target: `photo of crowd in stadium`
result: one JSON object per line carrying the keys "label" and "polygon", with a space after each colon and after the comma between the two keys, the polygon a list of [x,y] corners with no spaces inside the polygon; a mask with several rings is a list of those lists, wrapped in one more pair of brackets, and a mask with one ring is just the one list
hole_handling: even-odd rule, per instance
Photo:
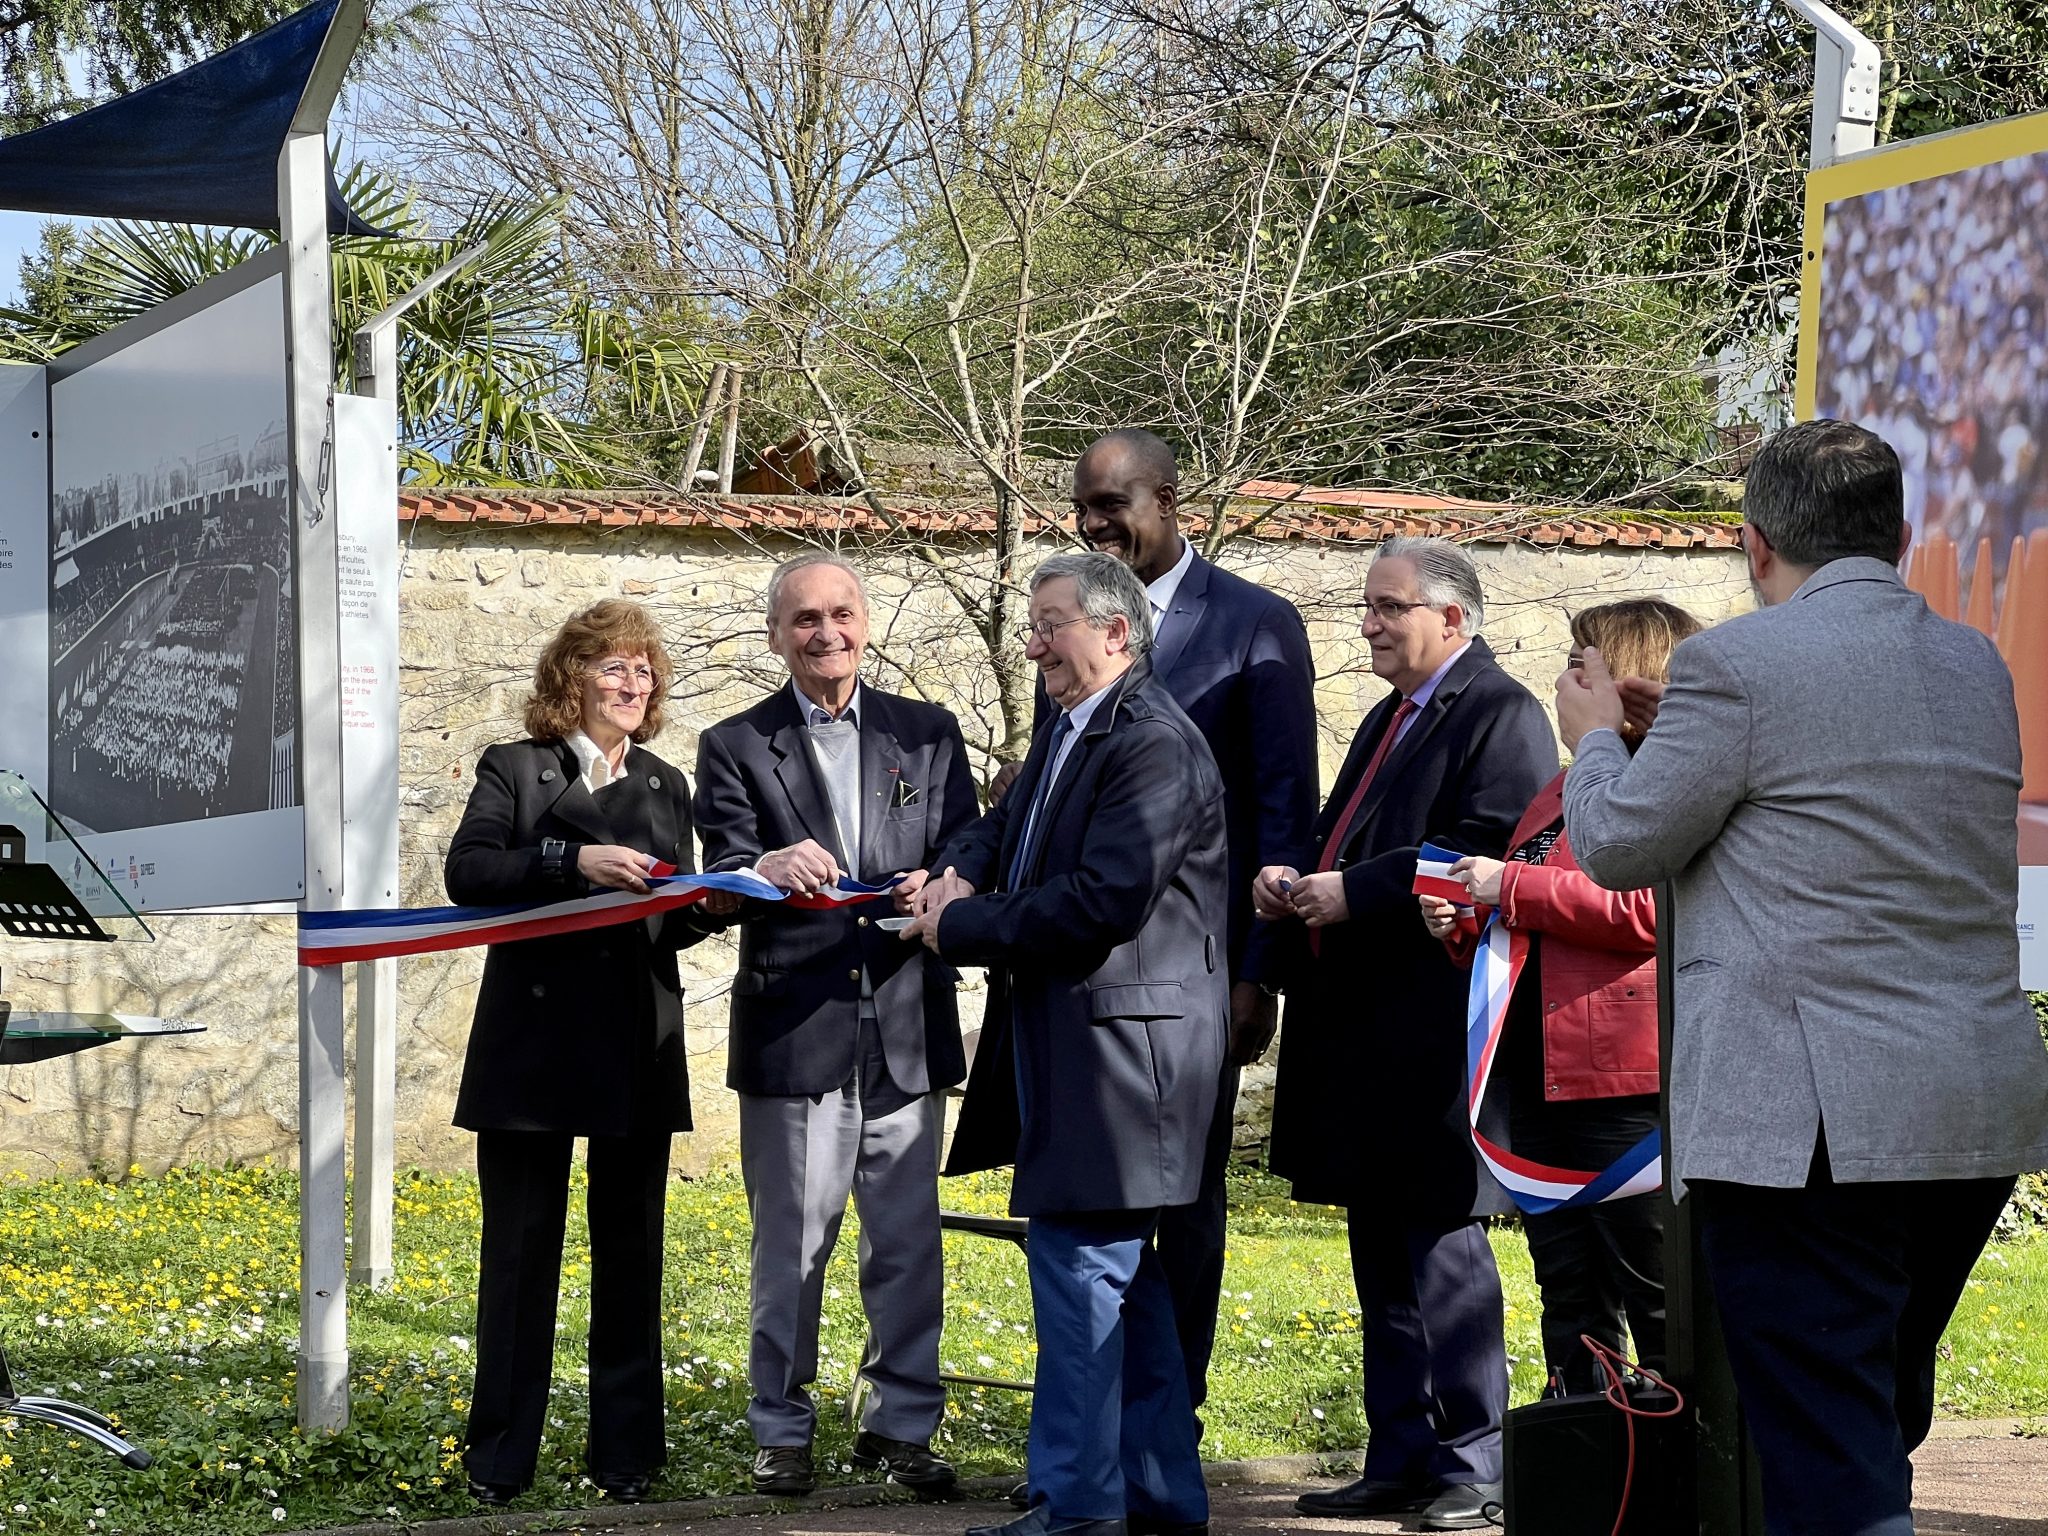
{"label": "photo of crowd in stadium", "polygon": [[[50,797],[53,807],[83,830],[96,833],[225,817],[295,805],[296,665],[280,291],[268,281],[61,377],[51,389]],[[190,389],[165,389],[180,371],[190,375]]]}
{"label": "photo of crowd in stadium", "polygon": [[1980,539],[1988,538],[2001,583],[2012,540],[2048,525],[2048,407],[2040,386],[2048,374],[2048,254],[2037,235],[2048,206],[2048,153],[2033,153],[1843,199],[1828,206],[1823,247],[1816,414],[1863,423],[1895,446],[1903,465],[1907,515],[1918,535],[1943,532],[1960,548],[1967,582]]}

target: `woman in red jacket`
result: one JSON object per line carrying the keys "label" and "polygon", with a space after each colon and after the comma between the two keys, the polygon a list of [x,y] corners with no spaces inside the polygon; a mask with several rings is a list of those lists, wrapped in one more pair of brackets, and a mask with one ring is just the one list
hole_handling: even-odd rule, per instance
{"label": "woman in red jacket", "polygon": [[[1463,961],[1470,963],[1487,908],[1528,939],[1527,957],[1511,998],[1491,1082],[1507,1094],[1510,1143],[1517,1155],[1557,1167],[1603,1169],[1658,1126],[1659,1092],[1654,913],[1650,891],[1605,891],[1579,870],[1563,831],[1561,773],[1538,794],[1513,834],[1506,861],[1467,857],[1451,868],[1481,912],[1476,916],[1439,897],[1419,896],[1425,924]],[[1656,1370],[1665,1358],[1661,1192],[1523,1218],[1542,1299],[1542,1338],[1552,1391],[1598,1391],[1606,1384],[1581,1334],[1621,1351],[1624,1316],[1639,1361]],[[1616,677],[1664,680],[1673,647],[1702,627],[1690,614],[1662,600],[1641,599],[1596,606],[1573,617],[1571,667],[1586,647],[1598,647]],[[1622,734],[1633,748],[1640,734],[1625,725]]]}

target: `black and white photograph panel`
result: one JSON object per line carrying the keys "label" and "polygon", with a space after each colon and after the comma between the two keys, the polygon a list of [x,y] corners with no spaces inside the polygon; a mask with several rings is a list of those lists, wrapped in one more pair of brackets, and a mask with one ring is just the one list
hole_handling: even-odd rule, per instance
{"label": "black and white photograph panel", "polygon": [[54,809],[84,831],[106,832],[232,816],[295,804],[296,682],[281,281],[264,280],[91,362],[51,386],[50,798]]}

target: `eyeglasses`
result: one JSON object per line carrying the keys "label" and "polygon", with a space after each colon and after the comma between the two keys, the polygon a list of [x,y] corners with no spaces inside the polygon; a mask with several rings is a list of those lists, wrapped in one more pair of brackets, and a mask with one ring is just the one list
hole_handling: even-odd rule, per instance
{"label": "eyeglasses", "polygon": [[1041,644],[1050,644],[1056,631],[1068,625],[1086,620],[1086,614],[1058,621],[1043,620],[1022,626],[1016,632],[1019,640],[1028,646],[1034,638]]}
{"label": "eyeglasses", "polygon": [[1406,602],[1389,599],[1362,601],[1359,606],[1370,613],[1382,625],[1397,623],[1411,610],[1438,606],[1424,601]]}
{"label": "eyeglasses", "polygon": [[644,665],[635,666],[623,661],[613,660],[593,668],[591,674],[601,688],[616,690],[632,685],[643,691],[651,692],[659,679],[652,668]]}

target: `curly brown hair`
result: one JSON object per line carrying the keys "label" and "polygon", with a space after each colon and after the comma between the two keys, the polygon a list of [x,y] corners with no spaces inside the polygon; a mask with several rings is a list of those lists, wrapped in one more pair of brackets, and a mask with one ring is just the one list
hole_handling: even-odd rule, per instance
{"label": "curly brown hair", "polygon": [[674,670],[656,619],[646,607],[630,600],[607,597],[571,615],[544,648],[535,665],[533,692],[523,707],[523,726],[531,738],[558,742],[582,727],[582,687],[587,669],[605,657],[644,654],[656,675],[641,725],[630,737],[637,744],[656,738],[663,726],[663,710]]}
{"label": "curly brown hair", "polygon": [[[1569,628],[1574,645],[1599,649],[1613,678],[1641,677],[1661,682],[1667,679],[1671,654],[1680,642],[1706,627],[1689,612],[1660,598],[1620,600],[1582,610],[1571,617]],[[1632,744],[1639,736],[1631,724],[1620,732]]]}

